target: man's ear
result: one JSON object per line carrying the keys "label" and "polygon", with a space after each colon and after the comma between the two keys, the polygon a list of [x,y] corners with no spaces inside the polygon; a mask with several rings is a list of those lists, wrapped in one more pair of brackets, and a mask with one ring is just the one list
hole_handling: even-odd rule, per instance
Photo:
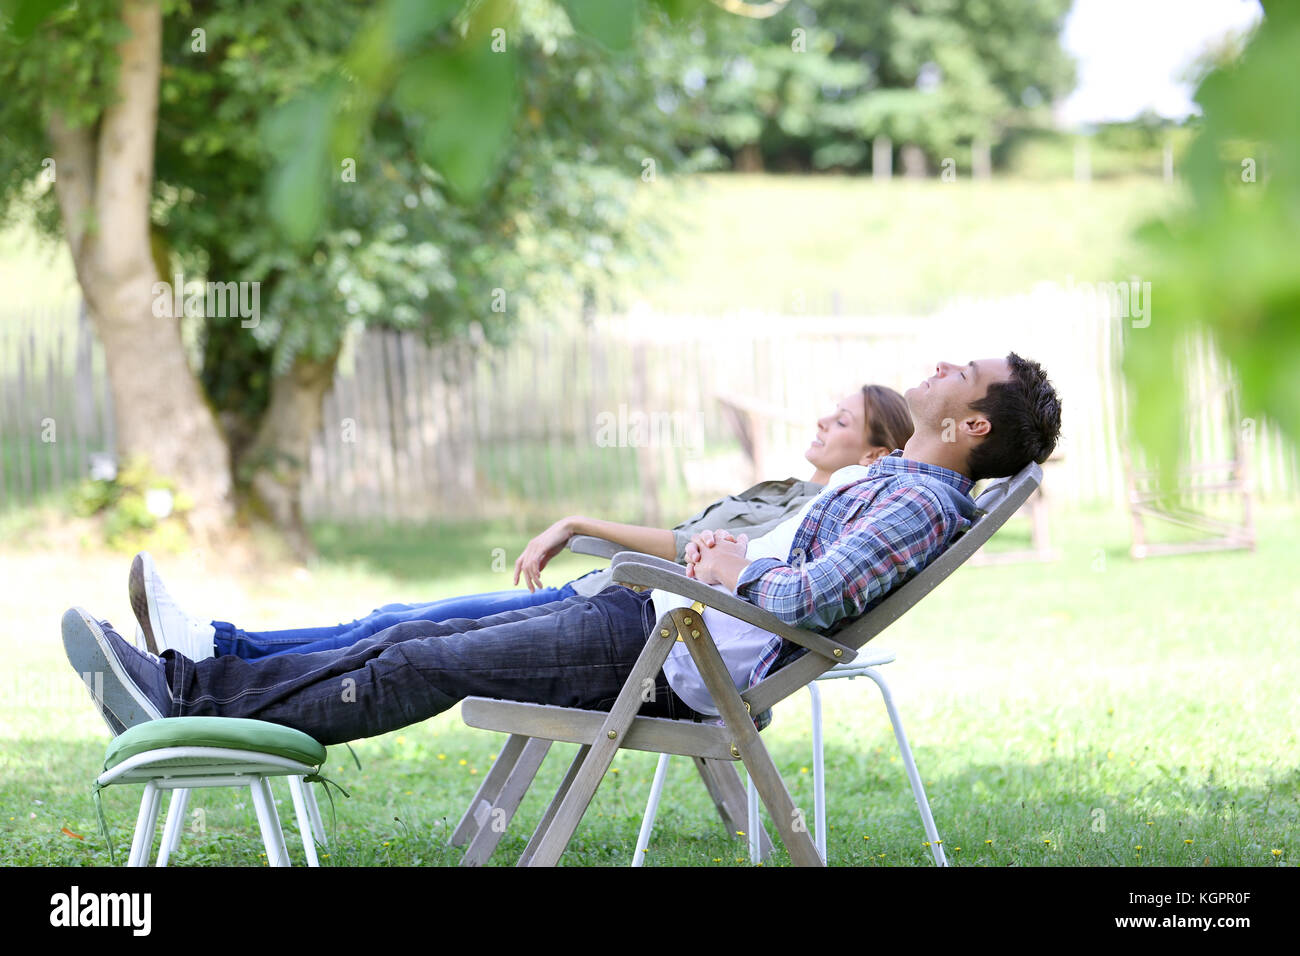
{"label": "man's ear", "polygon": [[888,455],[890,451],[881,446],[874,446],[866,451],[859,461],[860,465],[866,466]]}
{"label": "man's ear", "polygon": [[985,437],[991,432],[991,424],[988,419],[982,416],[975,417],[966,419],[963,423],[963,427],[967,434],[973,437]]}

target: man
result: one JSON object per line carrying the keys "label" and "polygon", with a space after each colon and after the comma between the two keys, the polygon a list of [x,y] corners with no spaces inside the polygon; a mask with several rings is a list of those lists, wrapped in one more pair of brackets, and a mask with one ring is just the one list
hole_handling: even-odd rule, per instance
{"label": "man", "polygon": [[[385,733],[445,711],[468,695],[598,709],[612,705],[656,622],[654,593],[613,586],[599,593],[477,619],[402,623],[347,648],[247,661],[228,655],[195,662],[169,649],[158,658],[135,648],[107,625],[74,608],[64,615],[64,645],[78,673],[104,673],[101,711],[113,729],[164,716],[209,715],[258,718],[297,728],[328,744]],[[745,542],[702,532],[688,549],[689,572],[706,584],[725,587],[791,625],[833,634],[939,555],[970,523],[974,505],[969,493],[976,479],[1014,474],[1030,461],[1045,461],[1059,437],[1060,402],[1040,366],[1012,354],[959,366],[945,363],[906,395],[916,430],[903,449],[869,466],[867,477],[823,493],[802,520],[785,557],[747,558]],[[796,657],[801,649],[770,634],[761,643],[742,633],[743,650],[727,666],[741,690]],[[688,668],[668,669],[642,714],[691,718]]]}
{"label": "man", "polygon": [[346,647],[399,623],[482,617],[554,602],[578,595],[591,597],[613,584],[611,569],[597,570],[557,588],[542,586],[540,573],[574,534],[601,536],[623,548],[685,564],[684,550],[698,532],[723,528],[756,540],[804,509],[842,469],[867,464],[904,445],[912,433],[912,418],[903,396],[886,386],[868,384],[841,399],[832,413],[817,419],[815,435],[803,456],[815,469],[809,480],[766,481],[710,504],[695,516],[669,530],[611,522],[579,515],[562,518],[528,544],[515,564],[515,584],[523,577],[527,590],[509,590],[466,595],[417,604],[387,604],[349,623],[275,630],[245,630],[228,621],[208,620],[190,615],[171,597],[151,556],[143,552],[134,559],[129,578],[129,596],[138,621],[136,644],[157,655],[169,648],[195,661],[229,653],[247,660],[284,653],[304,653]]}

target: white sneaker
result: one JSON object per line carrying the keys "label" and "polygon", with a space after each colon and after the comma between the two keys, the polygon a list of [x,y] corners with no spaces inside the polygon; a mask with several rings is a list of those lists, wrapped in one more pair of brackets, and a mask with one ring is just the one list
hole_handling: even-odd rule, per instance
{"label": "white sneaker", "polygon": [[164,586],[151,556],[146,552],[141,552],[134,557],[129,576],[129,590],[130,602],[148,651],[156,655],[169,648],[192,660],[201,660],[215,656],[215,628],[209,623],[189,616],[178,606]]}

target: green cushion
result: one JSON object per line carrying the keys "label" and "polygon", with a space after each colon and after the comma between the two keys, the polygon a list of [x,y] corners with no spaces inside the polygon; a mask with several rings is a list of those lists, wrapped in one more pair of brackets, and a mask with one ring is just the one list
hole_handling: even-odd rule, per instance
{"label": "green cushion", "polygon": [[282,757],[312,766],[320,766],[326,759],[326,748],[304,732],[276,724],[254,719],[210,717],[179,717],[146,721],[127,730],[112,741],[106,752],[104,769],[108,770],[127,759],[143,752],[170,747],[197,746],[244,750]]}

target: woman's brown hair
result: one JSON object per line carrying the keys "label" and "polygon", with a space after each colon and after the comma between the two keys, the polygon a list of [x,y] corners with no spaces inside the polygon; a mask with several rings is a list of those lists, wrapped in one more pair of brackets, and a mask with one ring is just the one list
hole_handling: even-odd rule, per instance
{"label": "woman's brown hair", "polygon": [[870,445],[884,447],[890,450],[901,449],[912,435],[914,428],[911,415],[903,396],[893,389],[879,385],[866,385],[862,387],[867,438]]}

